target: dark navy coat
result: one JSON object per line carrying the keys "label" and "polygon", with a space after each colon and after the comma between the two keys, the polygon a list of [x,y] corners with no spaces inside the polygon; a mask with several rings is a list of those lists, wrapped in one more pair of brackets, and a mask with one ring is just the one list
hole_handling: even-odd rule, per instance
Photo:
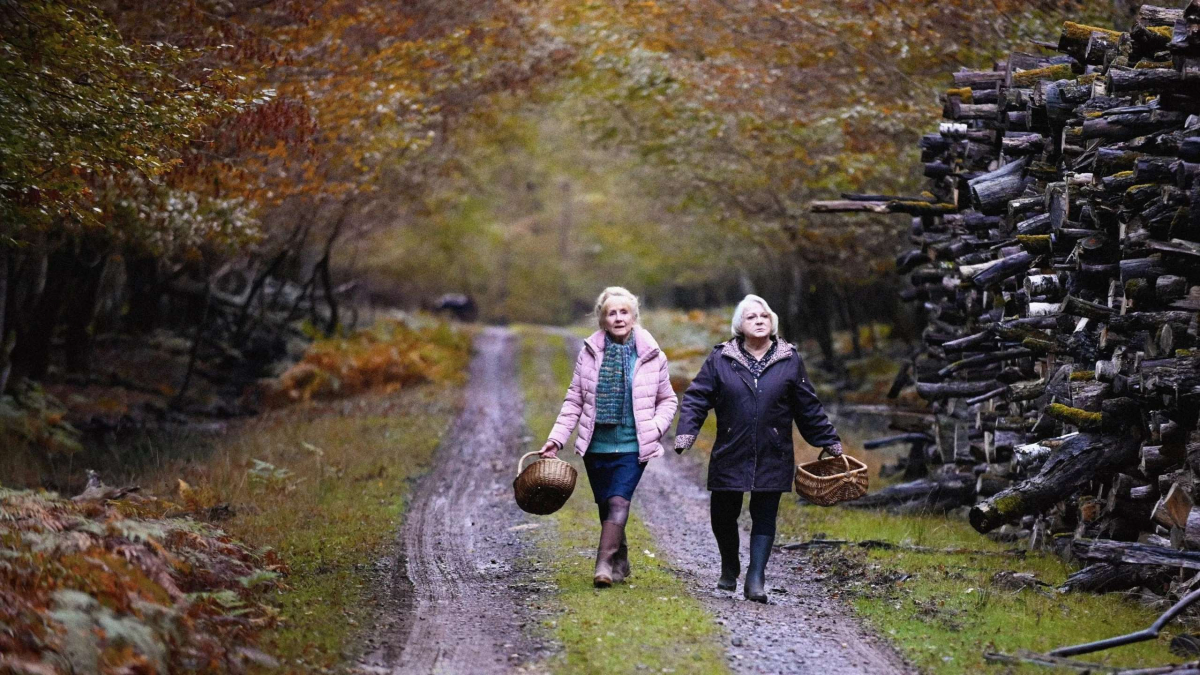
{"label": "dark navy coat", "polygon": [[824,448],[840,443],[840,439],[817,397],[798,351],[790,344],[780,341],[761,375],[755,379],[735,339],[715,347],[682,398],[675,446],[680,452],[693,444],[710,410],[716,412],[717,434],[709,463],[708,489],[715,491],[791,491],[795,471],[792,432],[793,420],[806,442],[815,447]]}

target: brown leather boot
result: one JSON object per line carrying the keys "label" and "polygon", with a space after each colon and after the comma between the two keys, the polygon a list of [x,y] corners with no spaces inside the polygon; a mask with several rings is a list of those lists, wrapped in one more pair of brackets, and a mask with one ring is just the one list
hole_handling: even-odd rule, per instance
{"label": "brown leather boot", "polygon": [[613,563],[613,582],[618,583],[622,582],[632,575],[631,568],[628,557],[628,549],[623,527],[621,542],[614,556]]}
{"label": "brown leather boot", "polygon": [[610,587],[613,582],[613,560],[622,539],[624,528],[617,523],[606,521],[602,523],[601,535],[597,553],[594,576],[594,586],[599,588]]}

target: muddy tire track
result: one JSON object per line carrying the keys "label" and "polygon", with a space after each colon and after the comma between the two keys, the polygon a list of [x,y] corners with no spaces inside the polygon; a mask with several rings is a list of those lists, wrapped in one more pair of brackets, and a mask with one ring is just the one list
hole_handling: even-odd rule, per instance
{"label": "muddy tire track", "polygon": [[528,522],[511,497],[511,481],[515,470],[513,449],[522,446],[523,406],[517,371],[518,337],[504,328],[486,328],[476,339],[464,408],[439,448],[433,470],[421,479],[412,494],[400,537],[399,555],[388,562],[380,599],[386,607],[384,620],[369,639],[373,648],[359,668],[372,673],[502,673],[524,670],[544,656],[545,649],[525,632],[524,588],[529,577],[518,526]]}

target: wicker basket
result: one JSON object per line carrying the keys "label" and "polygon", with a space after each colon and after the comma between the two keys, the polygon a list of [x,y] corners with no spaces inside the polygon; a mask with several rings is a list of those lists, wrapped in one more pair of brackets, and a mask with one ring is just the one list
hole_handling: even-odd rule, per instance
{"label": "wicker basket", "polygon": [[796,491],[808,501],[821,506],[830,506],[839,502],[858,498],[866,494],[868,486],[867,466],[863,462],[844,454],[839,457],[820,458],[797,466],[794,484]]}
{"label": "wicker basket", "polygon": [[577,478],[577,470],[568,463],[556,458],[542,459],[522,468],[526,459],[539,453],[535,451],[524,454],[518,462],[518,475],[513,483],[514,493],[517,504],[525,512],[540,515],[548,515],[561,508],[573,492]]}

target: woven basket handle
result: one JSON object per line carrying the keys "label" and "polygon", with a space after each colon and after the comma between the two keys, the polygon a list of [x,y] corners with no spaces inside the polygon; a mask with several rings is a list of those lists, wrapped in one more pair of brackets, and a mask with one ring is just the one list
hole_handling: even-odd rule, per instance
{"label": "woven basket handle", "polygon": [[[843,461],[845,465],[846,473],[850,473],[850,467],[849,462],[846,456],[843,451],[843,454],[839,456]],[[826,453],[828,448],[822,448],[818,456],[819,461]]]}
{"label": "woven basket handle", "polygon": [[533,455],[539,455],[541,451],[532,451],[525,454],[519,459],[518,464],[517,473],[518,477],[524,470],[523,464],[527,458]]}

